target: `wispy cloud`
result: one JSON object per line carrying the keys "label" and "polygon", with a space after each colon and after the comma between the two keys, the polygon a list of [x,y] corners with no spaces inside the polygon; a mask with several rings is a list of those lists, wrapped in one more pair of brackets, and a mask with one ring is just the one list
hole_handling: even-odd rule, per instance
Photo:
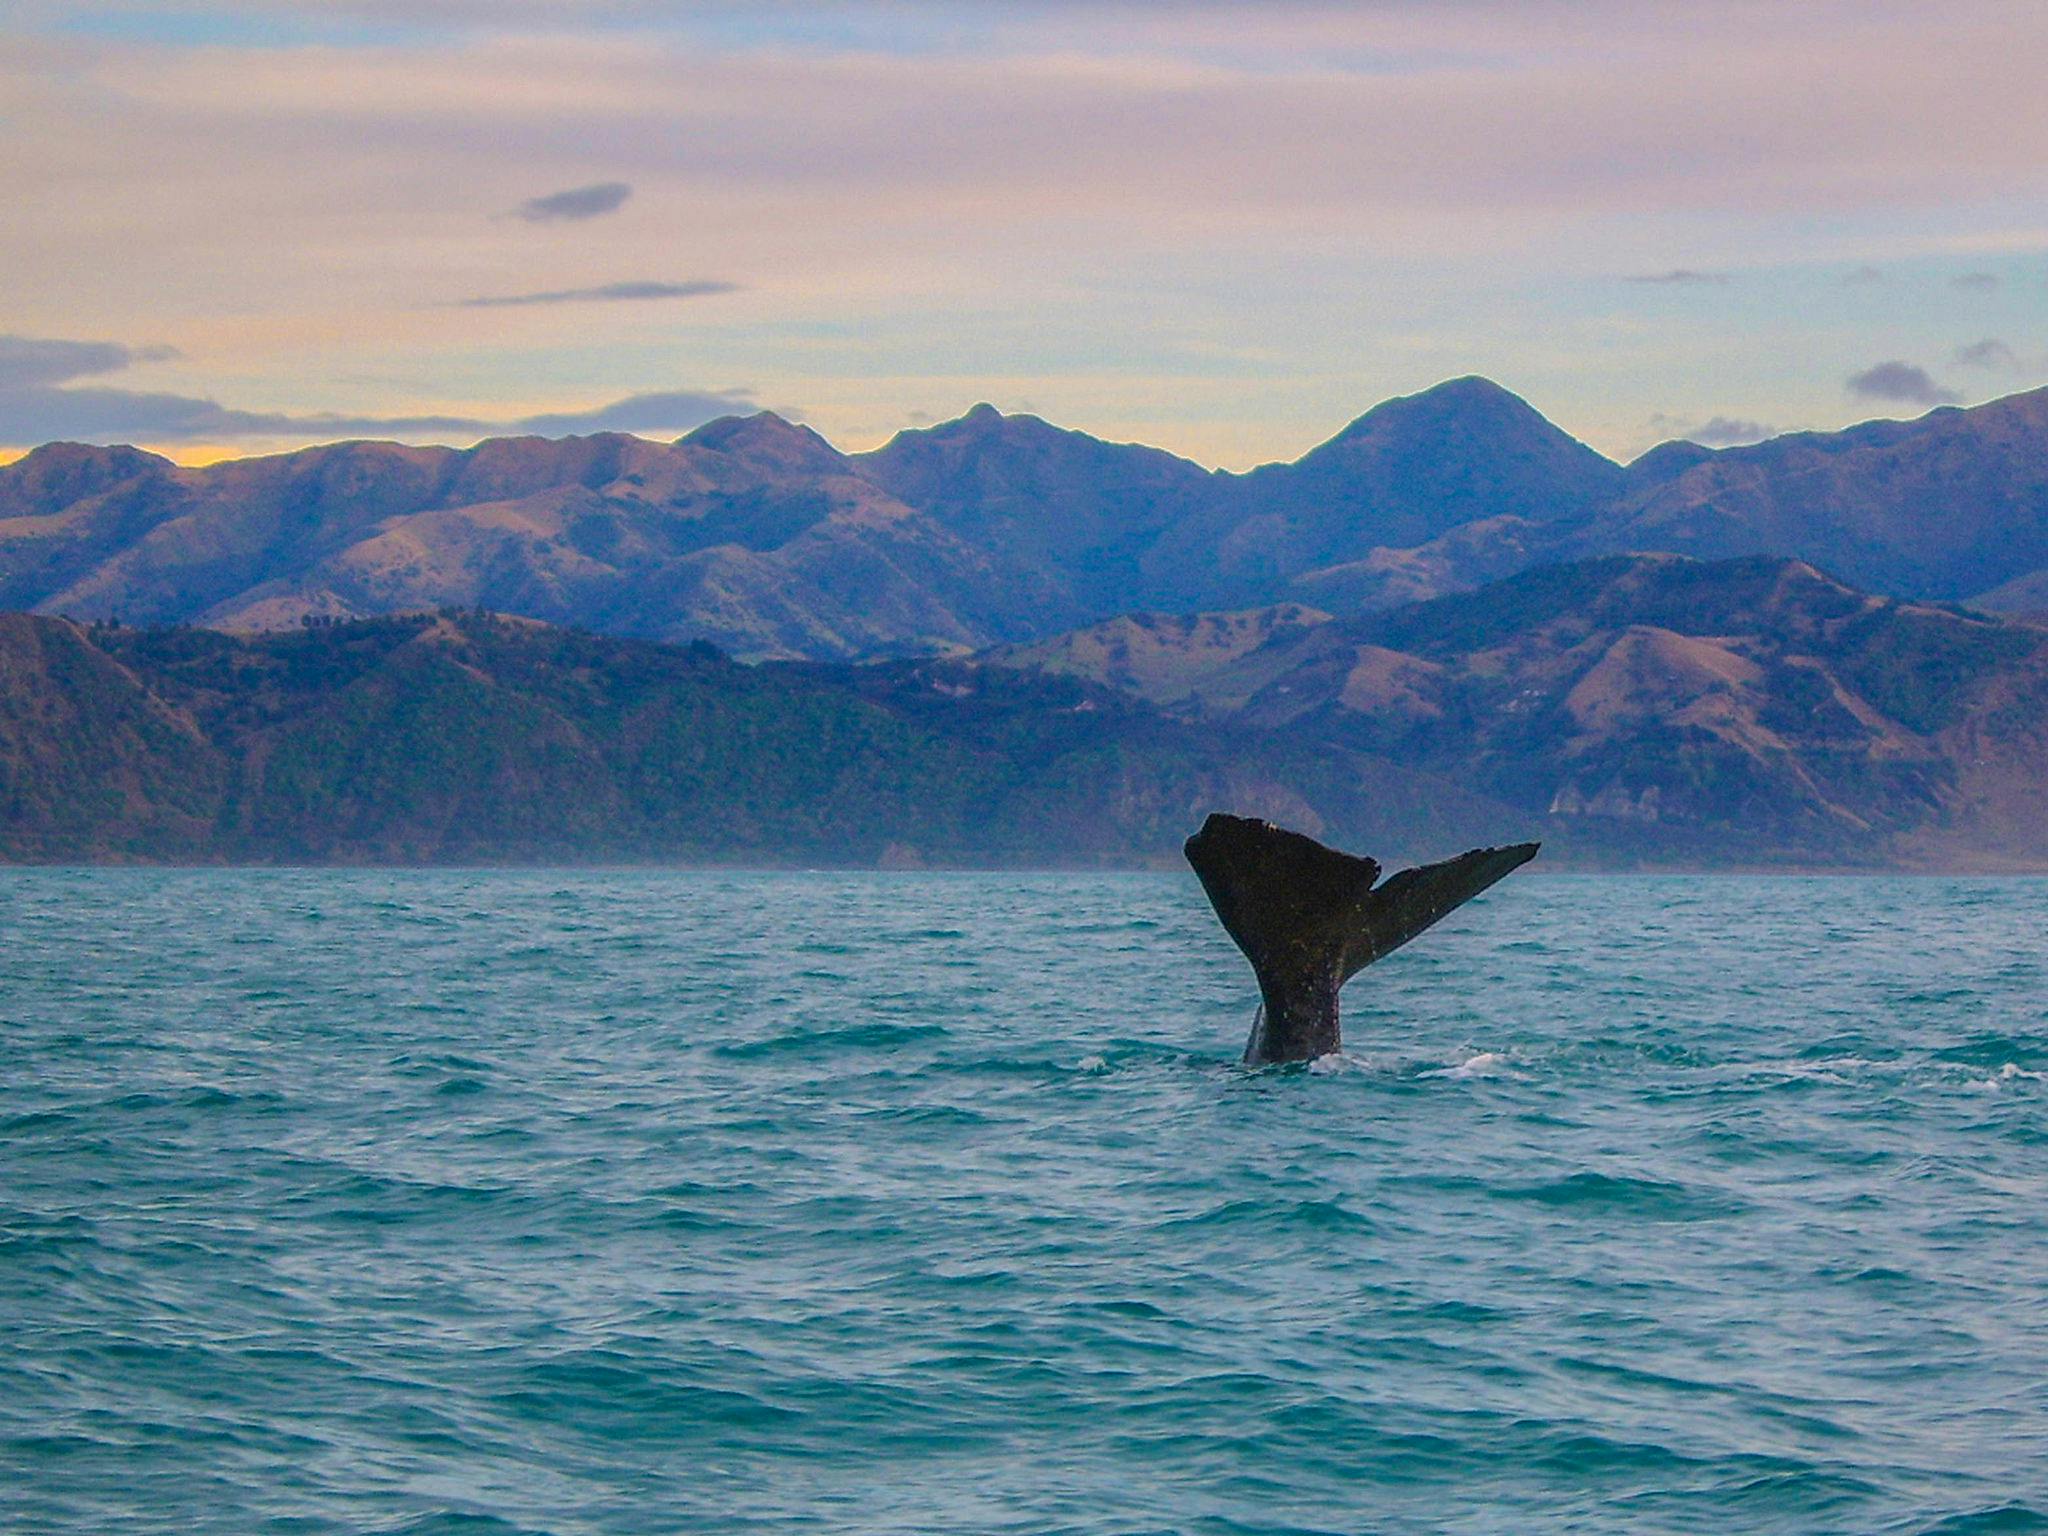
{"label": "wispy cloud", "polygon": [[1859,266],[1844,274],[1841,280],[1843,286],[1868,286],[1882,283],[1886,281],[1885,273],[1877,267],[1865,264]]}
{"label": "wispy cloud", "polygon": [[520,432],[549,436],[604,432],[625,432],[647,434],[685,431],[722,416],[751,413],[759,409],[748,389],[735,389],[719,392],[667,391],[636,394],[588,411],[531,416],[512,424]]}
{"label": "wispy cloud", "polygon": [[139,363],[176,359],[177,350],[166,346],[134,347],[109,342],[95,342],[0,335],[0,392],[56,385],[71,380],[116,372]]}
{"label": "wispy cloud", "polygon": [[442,430],[467,424],[435,418],[358,418],[335,415],[301,418],[232,409],[206,398],[159,391],[145,391],[81,382],[119,373],[137,364],[172,359],[178,354],[168,347],[132,347],[116,343],[13,336],[0,336],[0,440],[19,447],[59,438],[165,441],[261,435],[296,430],[325,436],[370,430],[399,431]]}
{"label": "wispy cloud", "polygon": [[683,299],[737,292],[739,284],[715,280],[694,280],[685,282],[625,281],[590,287],[532,292],[508,295],[477,296],[455,301],[455,307],[472,308],[523,307],[598,302],[626,302]]}
{"label": "wispy cloud", "polygon": [[1987,338],[1957,348],[1952,357],[1952,362],[1957,365],[2000,371],[2016,370],[2020,365],[2020,360],[2013,348],[2003,341],[1995,338]]}
{"label": "wispy cloud", "polygon": [[1950,281],[1950,286],[1958,290],[1972,292],[1986,292],[1993,291],[2000,287],[2000,279],[1995,273],[1976,271],[1955,276]]}
{"label": "wispy cloud", "polygon": [[1850,377],[1845,386],[1852,395],[1862,399],[1932,406],[1960,401],[1960,395],[1940,385],[1921,367],[1899,360],[1892,360],[1879,363]]}
{"label": "wispy cloud", "polygon": [[430,437],[464,440],[504,431],[549,435],[602,431],[683,432],[723,415],[748,413],[757,409],[750,390],[674,391],[633,395],[587,411],[501,420],[437,414],[390,415],[304,414],[239,409],[202,397],[77,382],[113,375],[135,364],[176,357],[170,348],[0,335],[0,444],[22,447],[63,439],[109,442],[176,443],[275,438],[310,440],[373,436]]}
{"label": "wispy cloud", "polygon": [[603,182],[565,190],[527,200],[514,209],[514,216],[528,223],[540,223],[587,220],[615,212],[632,196],[633,187],[625,182]]}
{"label": "wispy cloud", "polygon": [[1676,268],[1657,273],[1631,275],[1625,280],[1639,284],[1679,286],[1723,286],[1731,281],[1727,274],[1684,268]]}
{"label": "wispy cloud", "polygon": [[[624,273],[737,273],[760,292],[681,378],[743,378],[804,399],[836,436],[879,432],[888,400],[930,401],[928,378],[973,377],[961,390],[1036,392],[1065,418],[1105,431],[1156,427],[1183,451],[1247,462],[1305,446],[1339,390],[1365,398],[1422,385],[1434,369],[1498,371],[1536,385],[1577,431],[1618,436],[1658,397],[1704,421],[1722,401],[1785,423],[1847,413],[1839,362],[1819,366],[1813,297],[1876,298],[1833,283],[1865,260],[1890,273],[1889,290],[1949,291],[1951,274],[1982,266],[2017,294],[2048,186],[2048,117],[2036,108],[2048,9],[2026,0],[1954,0],[1947,6],[1584,4],[1130,0],[863,0],[903,48],[783,0],[690,6],[640,0],[176,0],[195,28],[0,27],[0,89],[16,154],[0,245],[18,330],[174,339],[221,370],[180,367],[180,387],[230,400],[302,398],[295,376],[441,371],[470,397],[520,399],[535,379],[582,377],[596,349],[648,349],[656,301],[518,309],[522,346],[478,350],[476,317],[445,302],[570,288]],[[217,14],[285,8],[377,18],[355,42],[251,26],[248,46],[211,44]],[[1955,333],[1903,311],[1873,349],[1947,364]],[[1188,363],[1183,339],[1287,353],[1292,382],[1277,388],[1261,364]],[[508,254],[592,242],[604,243],[602,265],[507,265]],[[407,407],[396,380],[355,398],[368,410]],[[1687,325],[1741,298],[1739,331]],[[94,9],[148,19],[169,1],[112,0]],[[69,16],[76,4],[30,0],[31,12]],[[1601,327],[1638,326],[1625,352]],[[734,12],[780,17],[772,35]]]}

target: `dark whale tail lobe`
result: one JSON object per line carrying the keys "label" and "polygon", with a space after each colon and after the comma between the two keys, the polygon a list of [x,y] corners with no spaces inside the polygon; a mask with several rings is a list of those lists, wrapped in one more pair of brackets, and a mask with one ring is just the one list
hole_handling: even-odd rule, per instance
{"label": "dark whale tail lobe", "polygon": [[1342,853],[1268,822],[1217,813],[1186,843],[1185,852],[1225,928],[1252,962],[1263,1001],[1245,1057],[1248,1064],[1312,1059],[1340,1048],[1338,993],[1349,977],[1410,939],[1535,856],[1538,843],[1473,850],[1450,860],[1401,871],[1375,887],[1382,867],[1372,859]]}

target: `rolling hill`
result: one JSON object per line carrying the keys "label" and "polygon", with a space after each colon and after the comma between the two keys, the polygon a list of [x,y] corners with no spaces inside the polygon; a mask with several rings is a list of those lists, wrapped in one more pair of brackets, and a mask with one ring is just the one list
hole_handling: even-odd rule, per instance
{"label": "rolling hill", "polygon": [[1799,562],[1760,557],[1706,563],[1672,556],[1622,556],[1536,570],[1471,593],[1339,621],[1299,607],[1220,615],[1124,617],[1039,644],[991,652],[989,663],[1111,686],[1185,718],[1289,740],[1314,739],[1430,771],[1617,851],[1753,863],[1883,860],[2039,868],[2048,853],[2048,630],[1949,608],[1866,596]]}

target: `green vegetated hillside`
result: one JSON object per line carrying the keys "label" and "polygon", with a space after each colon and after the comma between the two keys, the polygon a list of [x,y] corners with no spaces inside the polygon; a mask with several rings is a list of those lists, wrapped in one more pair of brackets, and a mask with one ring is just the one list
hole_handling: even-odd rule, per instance
{"label": "green vegetated hillside", "polygon": [[1391,859],[1438,855],[1474,844],[1543,837],[1552,867],[1636,865],[2048,867],[2040,794],[2048,779],[2048,629],[1866,596],[1794,562],[1626,557],[1534,572],[1476,593],[1342,621],[1307,607],[1187,618],[1129,618],[968,660],[740,665],[705,645],[670,647],[454,610],[235,637],[207,630],[92,627],[26,614],[0,617],[0,855],[12,860],[1122,864],[1165,862],[1209,809],[1258,813]]}
{"label": "green vegetated hillside", "polygon": [[940,662],[871,669],[739,665],[711,650],[615,640],[489,616],[449,614],[361,621],[242,638],[198,629],[114,630],[14,614],[0,620],[0,855],[15,861],[159,860],[365,862],[621,861],[795,863],[1132,864],[1170,857],[1199,816],[1218,804],[1247,808],[1389,847],[1421,850],[1481,837],[1511,816],[1480,798],[1355,753],[1204,730],[1081,682]]}
{"label": "green vegetated hillside", "polygon": [[624,436],[495,439],[464,450],[355,442],[190,469],[130,448],[49,444],[0,469],[0,608],[151,624],[187,623],[242,630],[451,606],[478,607],[597,632],[678,642],[704,638],[744,658],[852,659],[947,654],[1042,639],[1128,611],[1212,611],[1290,603],[1346,615],[1465,590],[1544,564],[1651,549],[1714,558],[1760,553],[1807,560],[1867,590],[2018,612],[2048,607],[2048,391],[1720,451],[1671,443],[1622,468],[1579,443],[1499,385],[1471,377],[1381,404],[1297,460],[1234,475],[986,407],[856,456],[771,413],[714,422],[671,444]]}

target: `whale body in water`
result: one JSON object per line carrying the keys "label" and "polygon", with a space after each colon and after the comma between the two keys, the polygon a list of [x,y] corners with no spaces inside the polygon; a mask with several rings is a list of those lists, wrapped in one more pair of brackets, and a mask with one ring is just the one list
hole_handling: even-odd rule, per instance
{"label": "whale body in water", "polygon": [[1341,1044],[1338,995],[1345,982],[1535,856],[1539,843],[1472,850],[1452,859],[1401,871],[1376,886],[1382,867],[1372,858],[1343,854],[1304,835],[1261,820],[1216,813],[1185,843],[1185,852],[1223,925],[1253,965],[1262,998],[1244,1057],[1247,1066],[1308,1060],[1337,1051]]}

